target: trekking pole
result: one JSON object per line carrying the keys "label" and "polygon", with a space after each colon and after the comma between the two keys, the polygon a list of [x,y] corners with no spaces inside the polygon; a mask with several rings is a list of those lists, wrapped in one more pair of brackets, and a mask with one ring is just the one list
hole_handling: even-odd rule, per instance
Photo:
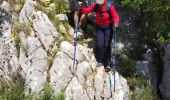
{"label": "trekking pole", "polygon": [[109,76],[109,80],[110,90],[111,94],[110,92],[110,99],[112,96],[112,83],[111,76],[108,72]]}
{"label": "trekking pole", "polygon": [[[76,26],[75,31],[76,35],[74,36],[73,34],[74,38],[74,44],[73,42],[74,48],[74,58],[73,67],[73,71],[74,73],[74,68],[76,61],[76,49],[78,38],[77,39],[78,26],[78,20],[79,20],[78,16],[78,12],[77,10],[76,22]],[[78,8],[78,10],[79,10],[79,9]]]}
{"label": "trekking pole", "polygon": [[114,37],[114,57],[113,61],[114,65],[114,92],[115,90],[115,85],[116,81],[115,83],[116,78],[115,74],[116,76],[116,30],[115,28]]}

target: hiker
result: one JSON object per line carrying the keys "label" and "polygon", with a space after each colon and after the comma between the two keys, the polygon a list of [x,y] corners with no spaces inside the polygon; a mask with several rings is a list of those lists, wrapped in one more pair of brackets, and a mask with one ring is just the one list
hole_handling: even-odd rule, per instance
{"label": "hiker", "polygon": [[[76,30],[76,24],[77,16],[79,16],[79,9],[80,5],[82,7],[87,7],[87,5],[86,0],[71,0],[71,5],[70,5],[72,10],[73,10],[74,15],[73,13],[74,17],[73,15],[74,23],[74,33]],[[84,14],[81,14],[78,24],[78,29],[81,29],[80,28],[80,27],[84,21],[86,16],[88,15]],[[80,31],[81,30],[79,30],[79,31]],[[82,33],[82,30],[81,31]]]}
{"label": "hiker", "polygon": [[[87,14],[91,12],[95,12],[96,13],[96,17],[95,18],[97,26],[96,27],[96,31],[97,47],[97,62],[98,62],[97,66],[99,67],[104,65],[106,67],[106,71],[110,71],[111,69],[111,43],[113,35],[113,24],[115,28],[118,27],[119,23],[119,17],[113,5],[110,5],[110,6],[107,12],[107,8],[109,3],[107,1],[103,0],[96,0],[96,3],[93,4],[86,8],[82,7],[81,10],[84,14]],[[105,58],[103,62],[102,60],[103,56]]]}

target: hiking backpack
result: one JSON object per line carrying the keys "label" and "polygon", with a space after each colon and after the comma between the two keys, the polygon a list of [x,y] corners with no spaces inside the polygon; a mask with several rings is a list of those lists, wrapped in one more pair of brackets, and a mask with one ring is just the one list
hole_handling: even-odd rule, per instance
{"label": "hiking backpack", "polygon": [[[107,12],[109,15],[110,16],[111,16],[110,7],[112,2],[110,1],[112,0],[108,0],[107,9],[106,7]],[[99,4],[95,4],[95,8],[94,8],[96,12],[98,10]]]}

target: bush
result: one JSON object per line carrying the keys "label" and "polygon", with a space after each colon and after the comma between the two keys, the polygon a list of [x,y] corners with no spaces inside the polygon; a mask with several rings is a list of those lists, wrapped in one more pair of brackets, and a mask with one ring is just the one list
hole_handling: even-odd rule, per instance
{"label": "bush", "polygon": [[136,70],[135,66],[136,64],[135,60],[131,57],[129,51],[127,50],[123,50],[125,51],[121,51],[118,55],[117,53],[117,57],[118,67],[120,67],[120,73],[125,77],[129,77],[134,75]]}
{"label": "bush", "polygon": [[59,48],[58,48],[56,48],[52,50],[52,53],[54,57],[60,50]]}
{"label": "bush", "polygon": [[[31,23],[24,23],[18,24],[20,23],[15,23],[13,26],[13,27],[12,31],[18,33],[20,33],[22,30],[24,32],[26,36],[30,36],[32,30]],[[18,34],[13,34],[14,39],[15,37],[15,36]]]}
{"label": "bush", "polygon": [[13,34],[16,34],[16,36],[14,40],[15,41],[15,45],[17,50],[17,57],[19,58],[20,53],[21,41],[20,37],[19,37],[18,33],[14,32]]}
{"label": "bush", "polygon": [[138,24],[138,34],[142,37],[144,37],[143,40],[151,41],[160,43],[169,42],[170,42],[170,34],[169,36],[170,28],[170,22],[169,24],[170,19],[169,15],[170,11],[170,2],[167,0],[123,0],[121,1],[123,6],[130,11],[131,10],[138,11],[139,13],[139,17],[136,21]]}
{"label": "bush", "polygon": [[130,100],[159,100],[159,99],[156,93],[148,86],[146,87],[145,87],[141,89],[139,88],[135,89],[134,93],[131,95]]}
{"label": "bush", "polygon": [[47,83],[44,85],[44,89],[42,93],[43,94],[33,93],[28,94],[30,95],[25,95],[24,90],[24,86],[22,85],[18,82],[14,83],[11,81],[9,86],[8,86],[6,81],[3,80],[3,83],[2,80],[0,80],[0,100],[65,100],[65,95],[63,89],[56,97],[53,93],[54,91],[51,86]]}
{"label": "bush", "polygon": [[128,80],[128,84],[132,89],[132,90],[137,87],[137,88],[141,88],[147,86],[148,83],[146,78],[142,76],[134,75],[133,77],[129,77]]}
{"label": "bush", "polygon": [[[14,81],[6,79],[7,78],[1,77],[0,78],[0,100],[25,100],[25,97],[24,88],[23,84],[22,84],[19,82],[15,80]],[[29,99],[27,100],[31,100],[33,99]]]}
{"label": "bush", "polygon": [[52,58],[48,58],[47,61],[48,68],[49,67],[51,67],[53,63],[53,59]]}

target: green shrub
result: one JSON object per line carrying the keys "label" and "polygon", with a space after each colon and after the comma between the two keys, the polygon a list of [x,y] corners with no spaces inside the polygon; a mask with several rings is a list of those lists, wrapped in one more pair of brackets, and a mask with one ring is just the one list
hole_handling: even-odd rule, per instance
{"label": "green shrub", "polygon": [[65,13],[69,12],[69,6],[66,5],[69,5],[69,0],[54,0],[54,6],[55,14],[58,14]]}
{"label": "green shrub", "polygon": [[133,11],[138,12],[139,17],[135,20],[138,24],[136,31],[137,30],[138,30],[138,34],[140,37],[144,37],[142,39],[145,41],[149,41],[153,42],[158,43],[170,42],[170,34],[169,36],[170,28],[170,22],[169,24],[170,19],[169,15],[170,11],[170,2],[167,0],[121,0],[122,4],[127,10],[127,11],[131,12]]}
{"label": "green shrub", "polygon": [[62,92],[58,93],[60,94],[55,97],[54,96],[54,100],[65,100],[65,98],[66,98],[63,90],[60,91]]}
{"label": "green shrub", "polygon": [[53,59],[52,58],[48,58],[47,63],[48,67],[51,67],[53,63]]}
{"label": "green shrub", "polygon": [[20,37],[19,36],[17,32],[16,34],[16,38],[14,39],[16,48],[17,50],[17,57],[19,57],[20,53],[21,41]]}
{"label": "green shrub", "polygon": [[[26,36],[30,36],[32,30],[31,23],[24,23],[18,24],[20,23],[15,23],[13,26],[13,30],[11,31],[18,33],[20,33],[22,30],[24,32]],[[14,39],[15,37],[15,35],[17,34],[13,34]]]}
{"label": "green shrub", "polygon": [[3,94],[1,94],[0,99],[5,100],[23,100],[25,95],[24,92],[24,87],[22,86],[17,82],[18,83],[12,84],[11,88],[3,87],[6,89],[3,89]]}
{"label": "green shrub", "polygon": [[47,83],[44,85],[44,89],[42,93],[43,94],[33,93],[28,94],[30,95],[25,95],[24,90],[24,86],[20,84],[18,83],[20,82],[12,83],[14,82],[10,82],[10,87],[8,86],[5,85],[7,84],[3,84],[1,83],[5,83],[7,82],[2,82],[2,80],[0,80],[0,100],[65,100],[65,95],[63,90],[56,96],[54,95],[54,91],[51,86],[51,85]]}
{"label": "green shrub", "polygon": [[140,88],[135,89],[134,93],[133,94],[132,96],[131,94],[130,100],[159,100],[159,99],[156,93],[148,86],[146,87],[140,89]]}
{"label": "green shrub", "polygon": [[48,84],[47,83],[44,85],[44,89],[42,94],[39,99],[40,100],[52,100],[53,96],[53,92],[52,87]]}
{"label": "green shrub", "polygon": [[58,18],[55,18],[51,19],[52,22],[59,32],[60,28],[59,30],[59,24],[60,26],[61,22]]}
{"label": "green shrub", "polygon": [[44,87],[43,93],[42,94],[38,100],[65,100],[65,95],[63,90],[56,96],[53,95],[54,90],[52,89],[51,84],[50,86],[47,82]]}
{"label": "green shrub", "polygon": [[147,85],[148,83],[146,78],[141,76],[135,75],[133,77],[129,77],[128,80],[128,82],[129,86],[138,87],[143,87]]}
{"label": "green shrub", "polygon": [[52,54],[55,56],[60,50],[59,48],[56,48],[52,50]]}
{"label": "green shrub", "polygon": [[116,55],[119,56],[117,58],[118,62],[119,60],[118,67],[120,67],[120,73],[125,77],[129,77],[135,74],[136,68],[135,67],[136,63],[134,59],[132,58],[131,57],[128,50],[123,50],[125,51],[120,51],[120,53]]}

